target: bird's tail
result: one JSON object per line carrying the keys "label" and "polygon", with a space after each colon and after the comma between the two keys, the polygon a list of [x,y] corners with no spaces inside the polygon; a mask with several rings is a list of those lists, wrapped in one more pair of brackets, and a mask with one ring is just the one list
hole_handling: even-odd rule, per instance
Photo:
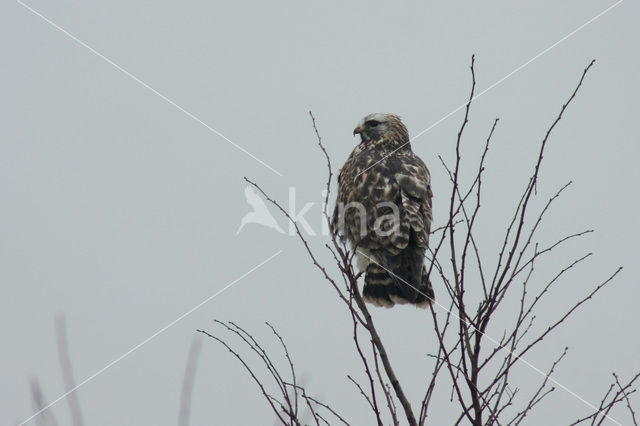
{"label": "bird's tail", "polygon": [[423,264],[421,283],[418,289],[418,293],[416,297],[412,303],[417,307],[424,308],[428,308],[432,304],[435,299],[433,288],[426,271],[426,268]]}
{"label": "bird's tail", "polygon": [[363,296],[365,301],[377,306],[391,307],[395,304],[405,304],[409,303],[422,308],[428,308],[435,298],[432,286],[428,278],[425,267],[423,265],[419,285],[413,284],[410,277],[402,277],[396,274],[392,274],[377,264],[372,262],[367,266],[363,291]]}

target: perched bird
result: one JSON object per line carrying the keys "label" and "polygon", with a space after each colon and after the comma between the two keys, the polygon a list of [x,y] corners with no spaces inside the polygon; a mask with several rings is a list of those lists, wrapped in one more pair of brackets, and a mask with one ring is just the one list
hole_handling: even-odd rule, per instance
{"label": "perched bird", "polygon": [[396,303],[409,303],[419,307],[427,307],[434,299],[434,293],[425,269],[425,253],[427,249],[432,219],[432,196],[429,171],[423,162],[411,149],[407,128],[398,116],[390,114],[376,113],[367,116],[359,122],[353,133],[360,135],[361,140],[349,156],[339,173],[337,198],[331,225],[332,232],[348,242],[357,253],[357,267],[365,273],[363,295],[365,301],[378,306],[392,307]]}

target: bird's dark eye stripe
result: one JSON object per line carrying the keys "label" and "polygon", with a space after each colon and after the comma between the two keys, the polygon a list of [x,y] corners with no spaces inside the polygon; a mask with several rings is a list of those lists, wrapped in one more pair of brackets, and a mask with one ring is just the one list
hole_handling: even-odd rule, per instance
{"label": "bird's dark eye stripe", "polygon": [[380,122],[375,120],[371,120],[366,123],[371,127],[375,127],[379,125],[380,123]]}

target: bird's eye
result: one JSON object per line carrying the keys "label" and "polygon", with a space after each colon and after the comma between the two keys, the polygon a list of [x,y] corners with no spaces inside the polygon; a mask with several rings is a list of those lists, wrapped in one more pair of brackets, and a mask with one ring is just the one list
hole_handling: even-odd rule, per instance
{"label": "bird's eye", "polygon": [[375,127],[379,125],[380,123],[380,122],[375,120],[371,120],[366,123],[370,126],[368,127]]}

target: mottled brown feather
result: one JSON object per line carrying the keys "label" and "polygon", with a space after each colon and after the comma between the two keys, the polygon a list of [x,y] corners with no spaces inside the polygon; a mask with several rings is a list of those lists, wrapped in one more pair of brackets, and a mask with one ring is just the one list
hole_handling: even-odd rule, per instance
{"label": "mottled brown feather", "polygon": [[[340,171],[338,178],[338,192],[331,229],[359,250],[365,251],[375,262],[366,266],[365,285],[363,293],[369,302],[383,306],[391,306],[395,303],[410,303],[423,306],[433,299],[433,291],[425,273],[424,258],[428,244],[432,218],[432,195],[429,172],[423,161],[412,152],[407,129],[398,116],[388,114],[369,115],[380,123],[373,128],[367,128],[366,117],[359,126],[362,140],[355,148]],[[380,207],[380,203],[393,203],[398,209],[400,217],[389,216],[393,209],[387,206]],[[357,208],[345,208],[341,219],[339,205],[347,206],[354,202],[362,206],[362,212]],[[380,217],[380,230],[387,232],[395,227],[395,231],[385,235],[374,232],[376,222]]]}

